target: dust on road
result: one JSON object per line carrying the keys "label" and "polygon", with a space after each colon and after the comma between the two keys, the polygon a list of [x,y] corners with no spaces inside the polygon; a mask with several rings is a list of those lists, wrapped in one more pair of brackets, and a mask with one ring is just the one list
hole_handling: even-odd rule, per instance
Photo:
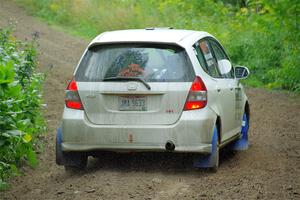
{"label": "dust on road", "polygon": [[20,39],[30,39],[35,32],[39,34],[39,65],[41,71],[48,72],[44,90],[44,101],[48,105],[45,114],[48,125],[48,133],[43,137],[44,145],[43,152],[39,154],[40,165],[34,170],[27,167],[23,169],[25,175],[11,179],[12,188],[8,191],[0,193],[0,199],[70,199],[74,200],[81,199],[300,199],[300,96],[285,92],[273,92],[260,89],[247,89],[251,109],[250,146],[249,150],[237,153],[229,152],[222,154],[221,165],[218,173],[214,174],[204,170],[196,170],[191,167],[192,156],[183,155],[148,154],[144,155],[124,155],[104,156],[99,159],[91,159],[86,173],[78,174],[70,174],[65,172],[63,168],[56,166],[54,156],[54,141],[56,129],[61,118],[64,100],[64,89],[80,56],[88,42],[84,40],[70,36],[30,16],[14,3],[8,0],[0,0],[0,27],[5,26],[9,20],[17,21],[15,35]]}

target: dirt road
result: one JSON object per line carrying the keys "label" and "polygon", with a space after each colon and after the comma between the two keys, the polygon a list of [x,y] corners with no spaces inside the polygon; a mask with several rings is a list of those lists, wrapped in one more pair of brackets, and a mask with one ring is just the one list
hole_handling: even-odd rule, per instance
{"label": "dirt road", "polygon": [[16,30],[16,35],[19,39],[30,38],[33,33],[38,33],[40,46],[40,70],[48,72],[44,90],[44,96],[45,102],[48,106],[45,112],[49,130],[44,137],[44,149],[39,155],[40,165],[34,170],[27,167],[23,169],[25,174],[11,180],[12,188],[8,191],[0,193],[0,199],[70,199],[74,200],[81,199],[300,199],[300,97],[286,92],[273,92],[260,89],[247,89],[247,94],[250,100],[252,115],[250,133],[250,149],[243,152],[222,154],[220,170],[215,174],[202,170],[196,170],[191,167],[192,157],[180,155],[124,155],[90,160],[87,172],[80,174],[67,174],[62,167],[58,167],[54,161],[54,146],[55,130],[60,121],[64,100],[64,91],[67,81],[71,77],[73,69],[88,42],[68,35],[56,28],[50,27],[45,23],[27,15],[24,11],[9,0],[0,0],[0,27],[4,26],[9,19],[17,21]]}

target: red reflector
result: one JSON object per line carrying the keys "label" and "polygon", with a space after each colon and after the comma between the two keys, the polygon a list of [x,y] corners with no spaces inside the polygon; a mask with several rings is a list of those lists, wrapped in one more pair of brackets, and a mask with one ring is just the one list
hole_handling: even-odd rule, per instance
{"label": "red reflector", "polygon": [[74,109],[82,109],[81,102],[78,102],[66,100],[66,107]]}
{"label": "red reflector", "polygon": [[206,103],[202,101],[198,101],[200,102],[186,102],[185,106],[185,110],[191,110],[198,109],[202,108],[206,106]]}

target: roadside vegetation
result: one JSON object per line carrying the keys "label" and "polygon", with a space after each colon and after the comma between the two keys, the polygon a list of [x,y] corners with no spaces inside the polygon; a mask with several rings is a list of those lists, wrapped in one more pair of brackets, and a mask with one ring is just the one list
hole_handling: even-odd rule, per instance
{"label": "roadside vegetation", "polygon": [[18,41],[13,37],[11,28],[0,29],[0,191],[8,187],[6,181],[9,177],[20,174],[18,168],[23,165],[27,164],[32,167],[36,167],[37,163],[35,150],[39,147],[37,139],[41,133],[45,131],[45,126],[41,110],[41,95],[42,83],[44,78],[43,74],[37,73],[36,70],[37,64],[35,42],[24,42]]}
{"label": "roadside vegetation", "polygon": [[299,43],[300,39],[299,22],[300,2],[292,0],[192,0],[188,1],[182,0],[113,0],[111,1],[101,0],[15,0],[21,5],[34,15],[40,17],[49,23],[59,25],[71,32],[84,37],[90,39],[102,32],[111,30],[122,29],[168,26],[181,29],[187,29],[204,30],[213,34],[220,40],[228,51],[233,62],[240,65],[244,65],[250,68],[252,76],[246,80],[246,84],[256,87],[265,87],[273,89],[282,89],[300,92],[300,69],[299,64],[300,56]]}

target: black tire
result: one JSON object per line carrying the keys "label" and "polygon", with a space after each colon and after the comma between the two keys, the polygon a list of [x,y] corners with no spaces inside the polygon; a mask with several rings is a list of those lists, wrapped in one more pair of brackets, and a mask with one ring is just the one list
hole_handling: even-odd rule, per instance
{"label": "black tire", "polygon": [[64,158],[64,162],[65,170],[68,171],[80,171],[85,170],[87,165],[88,157],[86,153],[78,152],[64,152],[63,154]]}
{"label": "black tire", "polygon": [[64,159],[62,150],[61,145],[58,140],[58,137],[56,137],[56,149],[55,147],[56,155],[56,164],[59,165],[63,165],[64,163]]}

